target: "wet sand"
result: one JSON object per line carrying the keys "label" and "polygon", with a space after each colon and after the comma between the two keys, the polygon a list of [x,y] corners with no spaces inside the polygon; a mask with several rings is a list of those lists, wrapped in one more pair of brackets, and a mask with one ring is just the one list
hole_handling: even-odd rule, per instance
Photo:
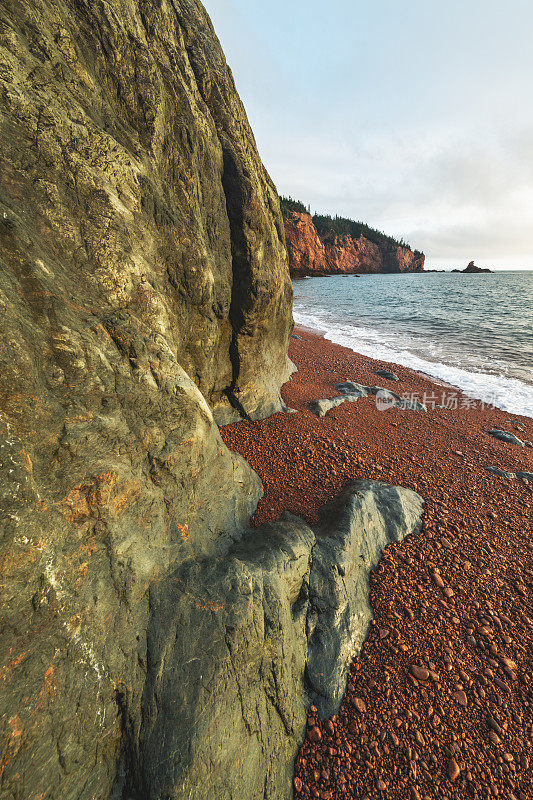
{"label": "wet sand", "polygon": [[[498,477],[484,470],[486,466],[533,472],[533,449],[497,441],[486,431],[497,426],[525,441],[533,441],[533,420],[486,407],[455,390],[407,368],[373,360],[329,342],[309,330],[295,329],[289,354],[299,369],[281,392],[286,403],[300,413],[275,415],[261,422],[240,422],[220,429],[227,446],[243,455],[262,478],[265,494],[252,521],[255,526],[277,518],[285,508],[313,524],[319,508],[353,480],[372,479],[412,488],[426,500],[422,533],[387,548],[370,585],[375,620],[361,655],[352,664],[346,695],[337,717],[320,721],[310,708],[307,737],[297,758],[294,781],[296,798],[490,798],[533,799],[533,578],[532,483]],[[341,405],[319,420],[307,407],[312,400],[338,396],[333,384],[347,380],[379,386],[426,401],[428,413],[395,409],[378,411],[374,396]],[[391,369],[401,380],[393,383],[374,374],[374,369]],[[449,404],[451,408],[432,408],[432,402]],[[521,431],[509,419],[523,424]]]}

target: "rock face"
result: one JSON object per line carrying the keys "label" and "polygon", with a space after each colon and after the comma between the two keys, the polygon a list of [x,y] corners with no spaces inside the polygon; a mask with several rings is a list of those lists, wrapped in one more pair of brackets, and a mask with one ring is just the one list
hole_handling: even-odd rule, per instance
{"label": "rock face", "polygon": [[291,274],[295,276],[320,275],[328,274],[328,268],[325,247],[320,238],[310,215],[306,213],[291,212],[284,220],[286,243]]}
{"label": "rock face", "polygon": [[314,529],[286,512],[280,521],[246,533],[224,558],[205,559],[182,566],[152,589],[150,597],[154,621],[148,632],[147,659],[151,666],[144,693],[142,717],[145,721],[129,758],[130,767],[126,795],[151,800],[215,797],[224,800],[284,800],[289,797],[295,755],[303,737],[307,707],[312,700],[322,714],[336,713],[344,694],[349,664],[362,646],[372,617],[368,581],[370,570],[376,567],[383,547],[421,528],[422,499],[412,491],[370,481],[359,481],[321,510],[321,522]]}
{"label": "rock face", "polygon": [[142,716],[146,720],[130,760],[136,768],[129,788],[132,796],[141,800],[216,798],[222,800],[285,800],[290,796],[294,759],[304,736],[307,700],[304,684],[307,651],[306,624],[308,584],[315,536],[310,528],[300,520],[288,515],[278,523],[249,532],[224,559],[214,558],[180,568],[152,593],[156,621],[149,630],[147,656],[152,666],[145,691]]}
{"label": "rock face", "polygon": [[[287,341],[291,326],[291,287],[288,281],[283,228],[276,190],[261,164],[246,116],[208,17],[197,0],[164,1],[155,5],[145,0],[118,0],[96,7],[87,0],[39,1],[23,8],[7,0],[2,21],[2,180],[0,191],[4,259],[19,270],[18,282],[25,281],[24,292],[48,316],[93,314],[139,373],[156,383],[160,345],[139,342],[119,315],[153,320],[154,335],[169,338],[172,355],[195,382],[212,407],[223,412],[230,407],[226,395],[230,392],[252,418],[270,412],[279,402],[279,384],[288,376]],[[77,309],[64,307],[70,296],[77,296]]]}
{"label": "rock face", "polygon": [[280,408],[279,388],[288,375],[287,343],[291,328],[291,289],[277,194],[260,161],[249,125],[208,17],[197,0],[109,0],[42,0],[22,4],[5,0],[0,11],[0,327],[1,606],[0,776],[2,797],[92,800],[121,795],[121,777],[131,773],[129,758],[141,736],[142,698],[153,680],[147,645],[166,624],[160,588],[189,561],[223,554],[240,538],[261,494],[260,481],[244,461],[225,449],[214,421],[237,415],[232,404],[254,418]]}
{"label": "rock face", "polygon": [[348,235],[336,235],[331,232],[319,236],[311,216],[305,213],[290,212],[284,221],[287,248],[291,274],[297,277],[337,274],[422,272],[424,268],[425,255],[417,254],[405,247],[388,245],[380,246],[368,240],[362,234],[358,239]]}

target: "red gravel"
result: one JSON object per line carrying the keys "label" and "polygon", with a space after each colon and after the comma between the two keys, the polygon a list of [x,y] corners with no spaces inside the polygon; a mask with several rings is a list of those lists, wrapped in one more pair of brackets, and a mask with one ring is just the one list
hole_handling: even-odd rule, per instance
{"label": "red gravel", "polygon": [[[313,523],[318,508],[354,479],[369,478],[413,488],[426,499],[423,533],[387,548],[370,585],[375,621],[359,658],[352,664],[347,692],[338,716],[322,721],[310,707],[307,736],[295,764],[295,798],[410,798],[502,798],[533,799],[533,542],[531,518],[532,485],[491,475],[483,467],[533,471],[533,450],[497,441],[486,432],[494,426],[510,431],[523,440],[533,440],[533,420],[492,409],[462,408],[447,410],[377,412],[374,397],[339,406],[321,420],[307,410],[308,401],[337,394],[332,386],[343,379],[386,386],[397,392],[454,391],[408,369],[371,360],[305,331],[296,331],[305,341],[291,340],[291,357],[300,370],[283,389],[284,402],[302,413],[277,415],[258,423],[242,422],[221,429],[226,445],[242,454],[263,479],[265,494],[252,523],[276,519],[285,508]],[[375,375],[373,369],[386,367],[396,372],[402,382],[393,384]],[[526,430],[516,430],[508,419],[519,419]]]}

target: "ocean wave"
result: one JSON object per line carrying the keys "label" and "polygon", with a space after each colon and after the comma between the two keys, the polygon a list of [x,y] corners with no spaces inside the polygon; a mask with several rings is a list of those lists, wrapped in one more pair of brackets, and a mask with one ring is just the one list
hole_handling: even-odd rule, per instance
{"label": "ocean wave", "polygon": [[[389,340],[395,335],[390,331],[386,337],[382,330],[342,323],[333,319],[333,315],[326,312],[322,315],[309,314],[296,307],[293,314],[296,323],[309,328],[321,331],[327,340],[351,349],[356,352],[374,359],[393,363],[419,371],[439,380],[456,387],[469,397],[501,409],[509,413],[533,417],[533,387],[515,378],[509,378],[502,374],[492,374],[482,371],[474,371],[440,360],[432,361],[414,352],[410,346],[396,337],[396,343]],[[442,359],[444,354],[441,347],[438,352],[431,342],[424,343],[427,354]],[[420,350],[421,343],[417,342],[416,347]],[[506,370],[503,364],[502,372]]]}

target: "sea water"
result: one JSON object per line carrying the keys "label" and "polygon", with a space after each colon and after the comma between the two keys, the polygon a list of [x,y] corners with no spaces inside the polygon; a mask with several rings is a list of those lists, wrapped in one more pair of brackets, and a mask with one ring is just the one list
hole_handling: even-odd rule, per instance
{"label": "sea water", "polygon": [[533,271],[504,271],[485,274],[433,273],[372,275],[295,279],[294,319],[296,323],[323,331],[327,339],[378,360],[396,363],[423,372],[458,388],[468,396],[515,414],[533,417]]}

